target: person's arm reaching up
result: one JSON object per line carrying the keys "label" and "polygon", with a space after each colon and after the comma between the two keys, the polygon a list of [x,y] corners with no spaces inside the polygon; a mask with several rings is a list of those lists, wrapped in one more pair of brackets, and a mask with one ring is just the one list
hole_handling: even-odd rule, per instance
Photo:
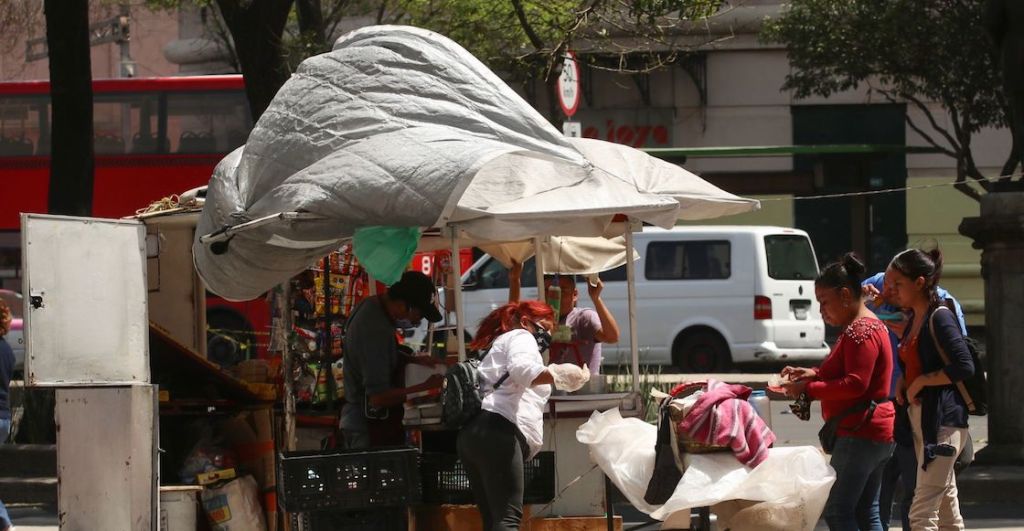
{"label": "person's arm reaching up", "polygon": [[595,338],[602,343],[618,343],[621,332],[615,319],[601,297],[603,289],[603,283],[600,279],[596,279],[596,286],[587,281],[588,292],[600,321],[600,328],[595,334]]}

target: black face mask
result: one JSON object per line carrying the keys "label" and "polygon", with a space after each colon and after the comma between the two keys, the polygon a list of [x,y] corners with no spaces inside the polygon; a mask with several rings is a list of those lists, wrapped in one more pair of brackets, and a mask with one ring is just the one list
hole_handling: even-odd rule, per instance
{"label": "black face mask", "polygon": [[532,335],[533,335],[537,343],[539,349],[541,353],[548,350],[552,342],[552,337],[551,333],[534,322],[535,330]]}

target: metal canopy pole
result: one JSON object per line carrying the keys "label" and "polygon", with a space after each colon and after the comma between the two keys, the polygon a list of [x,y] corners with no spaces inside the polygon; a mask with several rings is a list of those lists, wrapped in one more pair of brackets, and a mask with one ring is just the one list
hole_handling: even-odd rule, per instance
{"label": "metal canopy pole", "polygon": [[[541,251],[542,238],[537,237],[533,239],[534,251],[535,268],[537,291],[537,295],[536,299],[540,301],[545,301],[546,295],[544,292],[544,263]],[[556,316],[556,321],[558,317]]]}
{"label": "metal canopy pole", "polygon": [[639,360],[638,337],[636,319],[636,289],[635,282],[636,278],[635,265],[633,258],[633,241],[632,222],[631,218],[627,218],[625,234],[627,283],[628,293],[628,308],[632,377],[632,392],[639,392]]}
{"label": "metal canopy pole", "polygon": [[466,361],[466,353],[464,317],[463,298],[459,256],[460,258],[460,249],[458,239],[458,230],[456,225],[453,224],[448,227],[450,232],[452,255],[452,272],[450,277],[450,281],[453,285],[454,299],[455,297],[454,305],[456,317],[456,327],[459,361]]}

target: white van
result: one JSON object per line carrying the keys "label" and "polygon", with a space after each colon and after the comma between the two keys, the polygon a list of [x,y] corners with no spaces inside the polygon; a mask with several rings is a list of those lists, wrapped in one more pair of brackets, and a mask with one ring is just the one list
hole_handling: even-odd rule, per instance
{"label": "white van", "polygon": [[[788,361],[820,361],[826,356],[825,329],[814,294],[814,280],[819,270],[808,234],[796,229],[756,226],[681,226],[668,230],[647,228],[635,236],[635,246],[641,258],[636,264],[637,315],[640,361],[645,364],[672,365],[689,372],[707,373],[728,370],[733,363]],[[508,270],[496,260],[485,255],[462,276],[468,333],[474,333],[478,322],[490,311],[508,301]],[[602,296],[621,327],[620,343],[603,345],[604,366],[629,365],[629,346],[626,275],[625,266],[600,274],[605,284]],[[537,298],[536,279],[532,259],[524,265],[521,298]],[[579,306],[591,306],[583,278],[579,279]]]}

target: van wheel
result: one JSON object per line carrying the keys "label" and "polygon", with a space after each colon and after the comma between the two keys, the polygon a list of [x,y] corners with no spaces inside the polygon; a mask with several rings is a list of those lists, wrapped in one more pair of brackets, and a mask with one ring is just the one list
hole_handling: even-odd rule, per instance
{"label": "van wheel", "polygon": [[677,341],[673,350],[673,361],[683,372],[696,373],[706,373],[725,372],[731,368],[732,363],[728,347],[720,336],[712,332],[702,331],[689,334],[680,341]]}

